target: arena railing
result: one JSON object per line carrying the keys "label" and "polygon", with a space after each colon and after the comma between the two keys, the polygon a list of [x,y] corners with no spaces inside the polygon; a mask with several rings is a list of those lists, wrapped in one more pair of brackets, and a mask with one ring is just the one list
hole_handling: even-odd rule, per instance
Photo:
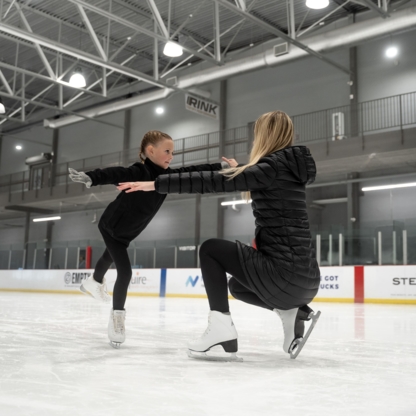
{"label": "arena railing", "polygon": [[[322,141],[333,141],[391,130],[401,130],[416,126],[416,92],[413,92],[350,105],[342,106],[293,116],[297,143],[304,143]],[[68,185],[68,167],[83,171],[91,170],[105,166],[126,166],[138,160],[139,147],[129,150],[100,155],[93,157],[56,164],[50,163],[43,167],[33,168],[31,172],[26,171],[0,176],[0,193],[14,193],[60,185]],[[193,136],[175,140],[175,157],[172,167],[207,162],[213,163],[219,160],[220,156],[239,158],[246,157],[250,150],[253,137],[252,122],[245,126]]]}

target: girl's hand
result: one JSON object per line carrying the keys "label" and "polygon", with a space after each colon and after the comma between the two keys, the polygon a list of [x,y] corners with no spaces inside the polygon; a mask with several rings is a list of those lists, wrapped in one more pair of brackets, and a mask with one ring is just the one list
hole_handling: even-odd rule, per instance
{"label": "girl's hand", "polygon": [[226,162],[231,166],[229,167],[236,167],[238,166],[238,162],[234,159],[228,159],[224,157],[222,157],[222,160]]}
{"label": "girl's hand", "polygon": [[117,187],[117,189],[121,191],[125,191],[127,193],[139,191],[155,191],[155,185],[154,181],[150,181],[146,182],[130,182],[120,183]]}

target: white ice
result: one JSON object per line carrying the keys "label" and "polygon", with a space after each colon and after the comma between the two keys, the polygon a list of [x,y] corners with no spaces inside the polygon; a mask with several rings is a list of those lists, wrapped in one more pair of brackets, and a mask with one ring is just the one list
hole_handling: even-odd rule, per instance
{"label": "white ice", "polygon": [[118,351],[110,347],[107,339],[108,305],[99,304],[87,296],[0,292],[0,416],[108,416],[180,416],[327,416],[416,416],[416,306],[394,305],[316,303],[311,306],[323,314],[298,359],[292,360],[282,351],[283,333],[280,321],[274,313],[250,306],[234,300],[230,302],[232,315],[239,335],[239,356],[245,360],[241,363],[203,362],[186,357],[185,342],[206,330],[208,308],[207,299],[198,299],[129,297],[127,301],[126,341]]}

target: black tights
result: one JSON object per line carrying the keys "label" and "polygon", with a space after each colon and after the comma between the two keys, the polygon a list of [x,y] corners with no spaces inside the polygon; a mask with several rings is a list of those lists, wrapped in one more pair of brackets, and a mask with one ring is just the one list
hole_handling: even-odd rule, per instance
{"label": "black tights", "polygon": [[274,308],[266,304],[251,290],[239,260],[237,244],[229,241],[217,239],[211,239],[206,241],[201,245],[199,254],[203,279],[209,302],[210,309],[221,312],[229,312],[227,281],[226,273],[233,275],[228,284],[230,293],[237,299],[250,304],[271,310]]}
{"label": "black tights", "polygon": [[95,268],[94,275],[95,280],[101,283],[103,280],[105,274],[108,270],[114,261],[117,271],[117,278],[114,286],[113,295],[113,310],[123,310],[125,303],[130,282],[132,275],[131,265],[127,250],[127,245],[124,244],[112,238],[104,229],[100,228],[100,231],[106,245],[106,249],[98,261]]}

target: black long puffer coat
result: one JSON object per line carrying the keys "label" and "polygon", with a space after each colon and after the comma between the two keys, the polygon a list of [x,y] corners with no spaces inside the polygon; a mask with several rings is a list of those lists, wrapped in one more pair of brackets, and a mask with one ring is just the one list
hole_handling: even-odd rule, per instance
{"label": "black long puffer coat", "polygon": [[280,150],[261,159],[257,164],[246,169],[230,181],[219,172],[193,172],[159,176],[155,182],[155,188],[160,193],[209,193],[243,191],[251,191],[253,213],[255,218],[257,250],[237,241],[239,256],[243,269],[253,291],[267,304],[273,307],[285,310],[302,306],[311,302],[317,293],[320,281],[320,272],[312,245],[306,208],[305,185],[313,182],[316,175],[316,166],[308,148],[304,146],[294,146]]}

